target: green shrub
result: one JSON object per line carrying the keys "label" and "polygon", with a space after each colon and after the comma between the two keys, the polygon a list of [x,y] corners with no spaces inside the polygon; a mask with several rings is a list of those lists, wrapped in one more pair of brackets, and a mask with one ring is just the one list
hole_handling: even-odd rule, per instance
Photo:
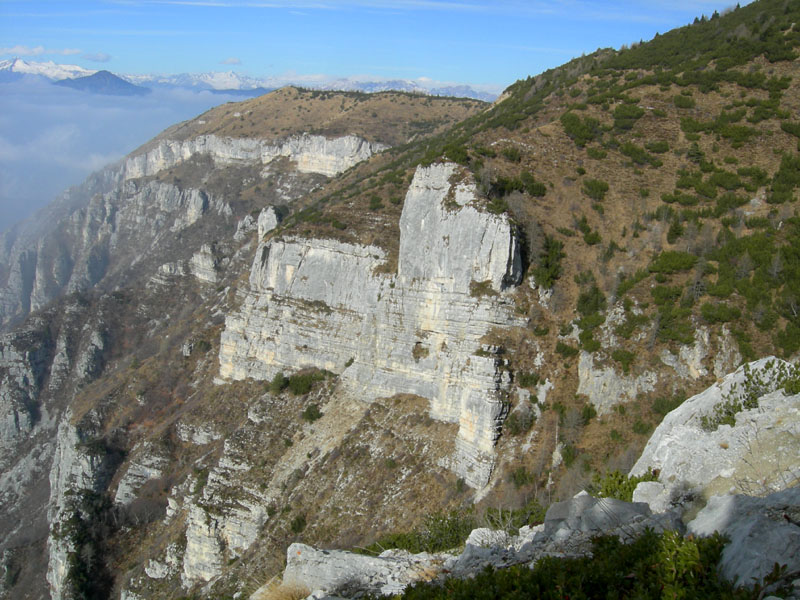
{"label": "green shrub", "polygon": [[552,288],[555,282],[561,276],[561,260],[565,255],[563,251],[563,243],[551,236],[546,235],[542,252],[539,257],[539,264],[532,272],[534,278],[537,284],[543,288],[547,289]]}
{"label": "green shrub", "polygon": [[588,117],[581,119],[581,117],[572,112],[566,112],[560,119],[566,134],[580,147],[584,147],[587,143],[596,139],[600,134],[600,124],[598,120]]}
{"label": "green shrub", "polygon": [[657,316],[658,321],[657,336],[661,341],[674,341],[684,344],[692,344],[694,341],[694,328],[689,320],[691,313],[691,309],[682,307],[678,308],[668,304],[661,307]]}
{"label": "green shrub", "polygon": [[471,511],[460,511],[454,510],[448,513],[438,512],[427,516],[418,530],[408,533],[395,533],[384,535],[375,543],[365,548],[355,550],[360,553],[377,555],[385,550],[394,548],[408,551],[412,553],[429,552],[442,552],[462,545],[476,525],[475,518]]}
{"label": "green shrub", "polygon": [[606,299],[603,293],[595,283],[587,290],[580,293],[577,302],[577,310],[581,315],[586,316],[601,312],[606,309]]}
{"label": "green shrub", "polygon": [[301,533],[305,528],[307,524],[305,514],[299,514],[291,521],[290,526],[290,530],[296,535]]}
{"label": "green shrub", "polygon": [[634,104],[623,103],[617,106],[613,113],[615,129],[626,131],[632,129],[638,119],[642,117],[645,113],[645,110]]}
{"label": "green shrub", "polygon": [[593,337],[593,332],[589,330],[585,330],[580,332],[579,336],[580,348],[588,352],[595,352],[600,350],[601,346],[600,342]]}
{"label": "green shrub", "polygon": [[561,453],[564,464],[567,469],[571,468],[575,461],[578,455],[577,449],[573,445],[569,443],[565,443],[562,448]]}
{"label": "green shrub", "polygon": [[581,410],[581,416],[582,422],[584,426],[588,425],[591,420],[597,416],[596,410],[592,404],[586,402]]}
{"label": "green shrub", "polygon": [[694,267],[697,262],[697,257],[686,252],[678,251],[663,251],[652,261],[649,267],[650,272],[659,273],[670,274],[688,270]]}
{"label": "green shrub", "polygon": [[708,303],[704,303],[701,307],[701,313],[704,319],[710,323],[724,323],[736,320],[741,317],[741,312],[738,308],[729,306],[723,303],[716,304]]}
{"label": "green shrub", "polygon": [[289,379],[287,387],[292,394],[297,396],[306,394],[311,391],[313,384],[324,379],[327,373],[317,370],[293,374]]}
{"label": "green shrub", "polygon": [[269,388],[270,392],[274,395],[276,395],[283,391],[288,385],[289,381],[281,371],[275,375],[271,381]]}
{"label": "green shrub", "polygon": [[625,374],[629,373],[631,365],[635,359],[636,356],[634,352],[629,351],[621,349],[617,349],[612,352],[612,359],[620,363],[622,367]]}
{"label": "green shrub", "polygon": [[634,423],[632,427],[633,432],[639,435],[648,435],[652,427],[650,424],[645,422],[638,418]]}
{"label": "green shrub", "polygon": [[512,162],[520,162],[521,158],[521,154],[518,148],[511,146],[512,147],[507,147],[502,150],[501,153],[503,157]]}
{"label": "green shrub", "polygon": [[609,189],[609,186],[607,182],[597,179],[586,179],[583,183],[583,192],[590,198],[596,201],[602,201]]}
{"label": "green shrub", "polygon": [[676,95],[673,99],[674,105],[678,108],[687,109],[694,108],[696,104],[694,99],[690,96],[680,95]]}
{"label": "green shrub", "polygon": [[665,141],[659,140],[657,141],[650,142],[645,145],[645,147],[647,150],[654,153],[661,154],[666,153],[669,149],[669,144]]}
{"label": "green shrub", "polygon": [[464,145],[454,142],[444,145],[443,152],[444,156],[449,160],[462,165],[467,165],[469,162],[469,155]]}
{"label": "green shrub", "polygon": [[639,165],[650,164],[654,167],[661,166],[662,163],[657,159],[651,155],[643,148],[631,142],[625,142],[620,148],[620,152],[631,159],[635,164]]}
{"label": "green shrub", "polygon": [[307,422],[312,423],[322,417],[322,414],[317,404],[309,404],[305,409],[302,414],[302,418]]}
{"label": "green shrub", "polygon": [[540,381],[540,377],[537,373],[533,372],[521,372],[517,374],[517,382],[519,386],[526,388],[532,388],[536,386]]}
{"label": "green shrub", "polygon": [[597,476],[593,481],[590,491],[600,497],[605,497],[614,498],[628,502],[632,502],[632,494],[639,483],[649,481],[657,481],[658,477],[653,471],[649,471],[641,476],[632,476],[628,477],[619,471],[615,470],[607,473],[602,477]]}
{"label": "green shrub", "polygon": [[646,278],[649,274],[647,270],[640,269],[632,276],[622,278],[617,288],[617,297],[621,297],[633,288],[637,284]]}
{"label": "green shrub", "polygon": [[533,476],[524,466],[519,466],[512,471],[509,476],[510,481],[514,484],[515,488],[519,489],[534,482]]}
{"label": "green shrub", "polygon": [[579,351],[578,349],[572,346],[566,344],[560,341],[558,341],[556,345],[555,351],[559,354],[565,358],[573,357],[577,355]]}
{"label": "green shrub", "polygon": [[529,172],[525,171],[520,175],[519,180],[522,187],[529,195],[536,197],[542,197],[546,195],[547,190],[547,186],[543,183],[536,181],[535,177]]}
{"label": "green shrub", "polygon": [[599,232],[593,230],[584,234],[583,239],[586,244],[591,246],[599,244],[602,240]]}
{"label": "green shrub", "polygon": [[588,147],[587,150],[587,155],[591,158],[597,160],[601,160],[607,157],[607,152],[601,148],[593,147]]}
{"label": "green shrub", "polygon": [[373,194],[370,198],[369,209],[375,211],[382,209],[384,206],[379,196]]}
{"label": "green shrub", "polygon": [[683,290],[681,286],[659,286],[652,287],[650,291],[656,305],[660,306],[666,304],[674,304],[681,296]]}
{"label": "green shrub", "polygon": [[686,396],[684,393],[680,393],[670,398],[664,397],[659,397],[654,400],[652,404],[652,410],[663,417],[664,416],[682,404],[686,400]]}
{"label": "green shrub", "polygon": [[535,415],[530,411],[525,411],[523,412],[513,412],[509,415],[504,423],[504,430],[514,437],[529,432],[535,421]]}
{"label": "green shrub", "polygon": [[715,431],[722,425],[735,426],[737,414],[745,410],[751,410],[759,407],[759,398],[766,394],[782,389],[787,393],[799,393],[794,390],[800,390],[800,367],[783,363],[777,364],[769,360],[762,371],[752,371],[748,364],[744,364],[744,377],[742,382],[734,384],[715,407],[711,414],[701,417],[701,426],[707,431]]}

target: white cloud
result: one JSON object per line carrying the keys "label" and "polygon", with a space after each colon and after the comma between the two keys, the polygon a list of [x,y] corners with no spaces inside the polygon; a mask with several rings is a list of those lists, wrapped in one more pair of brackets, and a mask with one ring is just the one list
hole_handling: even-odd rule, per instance
{"label": "white cloud", "polygon": [[240,65],[243,63],[242,62],[239,58],[235,57],[230,57],[221,61],[220,64],[227,65]]}
{"label": "white cloud", "polygon": [[96,53],[91,53],[83,54],[82,58],[90,61],[104,63],[110,61],[112,57],[109,54],[101,52]]}
{"label": "white cloud", "polygon": [[65,55],[63,56],[80,54],[82,51],[78,49],[67,48],[63,49],[48,49],[40,45],[33,47],[21,45],[17,45],[10,47],[0,47],[0,55],[30,56],[51,55]]}

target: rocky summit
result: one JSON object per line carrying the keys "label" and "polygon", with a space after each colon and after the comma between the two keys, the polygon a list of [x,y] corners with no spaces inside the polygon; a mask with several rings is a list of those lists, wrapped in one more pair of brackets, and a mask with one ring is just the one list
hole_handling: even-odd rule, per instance
{"label": "rocky summit", "polygon": [[474,597],[477,588],[526,596],[536,589],[584,597],[601,588],[618,597],[800,597],[800,307],[800,137],[799,6],[782,0],[760,0],[619,51],[604,49],[511,85],[495,103],[390,92],[367,94],[285,88],[244,102],[225,104],[176,126],[64,193],[38,215],[2,234],[0,269],[0,598],[64,599],[239,598]]}

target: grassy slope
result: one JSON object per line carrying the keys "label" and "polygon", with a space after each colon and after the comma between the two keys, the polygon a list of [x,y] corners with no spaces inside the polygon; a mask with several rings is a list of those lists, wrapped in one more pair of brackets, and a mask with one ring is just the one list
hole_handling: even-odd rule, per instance
{"label": "grassy slope", "polygon": [[[550,399],[563,405],[560,415],[548,410],[539,422],[544,441],[560,419],[563,438],[576,448],[578,459],[566,474],[565,490],[585,483],[591,472],[630,464],[668,404],[713,382],[713,356],[725,339],[745,360],[769,354],[792,356],[800,346],[800,221],[797,216],[799,86],[795,56],[800,37],[792,24],[800,20],[800,3],[762,0],[724,15],[707,18],[624,51],[602,50],[511,86],[492,109],[470,117],[440,136],[398,148],[352,171],[315,197],[287,223],[290,231],[377,244],[396,251],[397,223],[405,188],[416,165],[444,158],[464,164],[487,195],[487,210],[509,211],[527,237],[529,276],[555,281],[549,309],[543,309],[524,284],[518,293],[518,308],[532,318],[530,330],[501,335],[516,376],[533,371],[557,383]],[[691,344],[697,327],[707,328],[713,350],[705,363],[709,375],[687,380],[674,378],[615,414],[583,424],[580,412],[586,399],[577,396],[577,363],[559,343],[592,351],[595,363],[636,375],[651,370],[666,370],[659,357]],[[545,461],[529,457],[510,459],[508,473],[522,465],[531,475],[519,490],[509,487],[500,494],[532,494],[546,477]],[[615,302],[625,326],[617,332],[618,350],[597,347],[598,328]],[[535,369],[531,342],[545,350],[545,366]],[[546,244],[564,247],[562,260],[546,260]],[[578,326],[580,342],[558,337],[572,322]],[[520,439],[506,438],[499,447],[511,457]]]}

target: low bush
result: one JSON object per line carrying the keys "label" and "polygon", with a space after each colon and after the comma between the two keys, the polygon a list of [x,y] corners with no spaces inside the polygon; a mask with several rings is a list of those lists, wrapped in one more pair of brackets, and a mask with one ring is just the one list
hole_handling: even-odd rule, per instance
{"label": "low bush", "polygon": [[642,482],[649,481],[657,481],[657,476],[653,471],[649,471],[645,474],[641,476],[627,476],[619,471],[615,470],[605,474],[603,477],[596,476],[593,481],[590,491],[597,496],[614,498],[628,502],[632,502],[632,495],[637,485]]}
{"label": "low bush", "polygon": [[716,598],[726,600],[751,598],[752,592],[734,588],[732,584],[719,578],[717,572],[725,541],[718,533],[706,538],[682,537],[678,532],[668,531],[660,534],[648,530],[631,543],[624,543],[614,536],[601,536],[593,540],[591,554],[578,558],[542,557],[533,568],[526,564],[495,570],[488,568],[467,579],[451,578],[441,582],[423,582],[412,585],[398,598],[413,600],[451,600],[540,598],[545,599],[582,598],[636,598],[644,600],[667,598]]}
{"label": "low bush", "polygon": [[698,258],[695,256],[686,252],[678,251],[663,251],[652,261],[649,267],[650,272],[659,273],[670,274],[688,270],[694,267],[697,262]]}
{"label": "low bush", "polygon": [[602,201],[609,189],[608,183],[599,179],[586,179],[583,184],[583,192],[590,198],[597,201]]}

